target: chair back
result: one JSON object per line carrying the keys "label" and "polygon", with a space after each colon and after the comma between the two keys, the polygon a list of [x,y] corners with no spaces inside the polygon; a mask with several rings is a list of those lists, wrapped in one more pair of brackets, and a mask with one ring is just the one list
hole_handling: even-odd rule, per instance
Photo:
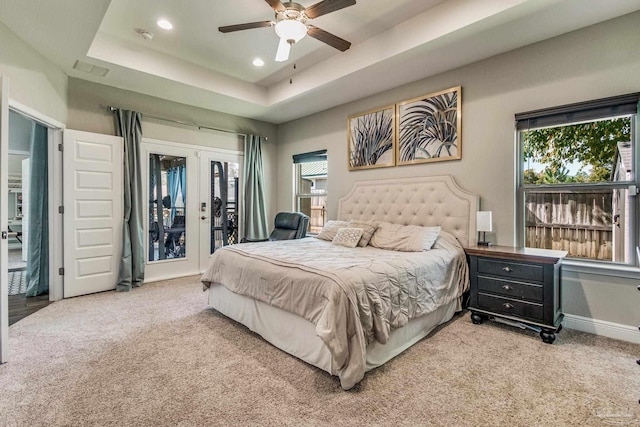
{"label": "chair back", "polygon": [[298,239],[306,237],[306,233],[309,221],[309,217],[303,213],[297,212],[281,212],[276,215],[274,223],[275,227],[270,236],[269,235],[269,240],[283,240]]}

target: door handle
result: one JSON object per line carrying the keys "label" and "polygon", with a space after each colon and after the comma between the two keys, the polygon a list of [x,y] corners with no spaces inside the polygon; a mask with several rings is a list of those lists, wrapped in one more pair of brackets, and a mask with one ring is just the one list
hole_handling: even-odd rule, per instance
{"label": "door handle", "polygon": [[202,221],[203,220],[206,220],[207,219],[206,216],[202,215],[204,216],[201,216]]}

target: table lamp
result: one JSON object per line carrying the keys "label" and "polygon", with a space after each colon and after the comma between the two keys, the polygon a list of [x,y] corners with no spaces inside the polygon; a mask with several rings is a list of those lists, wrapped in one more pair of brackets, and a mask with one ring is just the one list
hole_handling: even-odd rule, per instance
{"label": "table lamp", "polygon": [[477,231],[482,233],[482,237],[477,243],[477,245],[482,246],[488,246],[492,244],[486,241],[485,236],[485,232],[492,232],[492,211],[477,211]]}

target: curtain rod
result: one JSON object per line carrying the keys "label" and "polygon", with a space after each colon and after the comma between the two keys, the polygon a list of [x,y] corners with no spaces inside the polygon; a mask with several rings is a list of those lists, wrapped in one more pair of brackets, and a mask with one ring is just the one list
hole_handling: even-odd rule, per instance
{"label": "curtain rod", "polygon": [[[162,121],[188,126],[195,127],[199,130],[203,129],[221,132],[234,134],[245,137],[249,136],[248,134],[226,129],[205,126],[173,119],[141,113],[142,117]],[[111,106],[107,106],[107,109],[111,112],[115,112],[118,108]],[[259,137],[264,138],[265,142],[269,137],[258,135]]]}

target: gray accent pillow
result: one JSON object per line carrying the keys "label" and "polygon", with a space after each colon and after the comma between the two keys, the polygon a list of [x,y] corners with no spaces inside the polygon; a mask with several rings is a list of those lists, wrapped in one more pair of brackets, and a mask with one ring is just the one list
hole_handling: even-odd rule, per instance
{"label": "gray accent pillow", "polygon": [[332,241],[336,235],[336,234],[340,228],[346,227],[350,224],[346,221],[341,221],[329,220],[324,226],[320,233],[317,236],[317,238],[328,241]]}

